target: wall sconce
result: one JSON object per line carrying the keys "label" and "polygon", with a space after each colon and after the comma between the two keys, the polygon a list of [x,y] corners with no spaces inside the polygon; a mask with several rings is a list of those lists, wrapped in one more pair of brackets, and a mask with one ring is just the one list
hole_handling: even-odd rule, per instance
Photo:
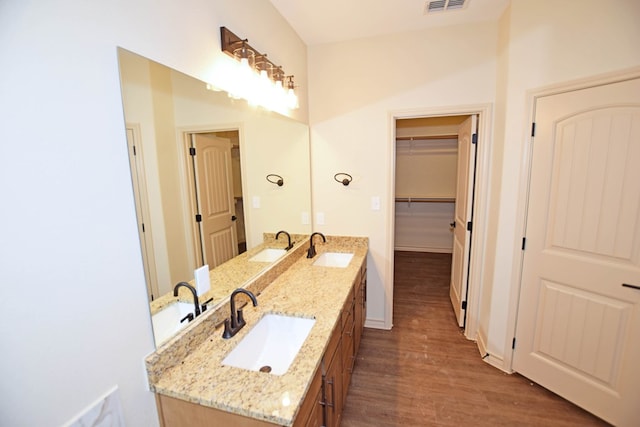
{"label": "wall sconce", "polygon": [[[344,185],[344,186],[348,186],[353,179],[351,175],[344,173],[336,173],[338,174],[334,175],[334,180]],[[340,176],[344,177],[341,179],[339,179],[339,175]]]}
{"label": "wall sconce", "polygon": [[284,182],[283,178],[281,176],[274,174],[270,174],[266,176],[266,180],[271,183],[278,185],[279,187],[283,186]]}
{"label": "wall sconce", "polygon": [[229,90],[230,96],[237,98],[243,98],[254,104],[261,105],[274,110],[287,108],[291,110],[299,108],[298,98],[295,92],[294,75],[286,76],[284,70],[269,60],[265,54],[259,52],[249,45],[248,39],[241,39],[225,27],[220,27],[221,41],[221,50],[240,62],[241,70],[235,78],[237,81],[232,85],[236,88]]}

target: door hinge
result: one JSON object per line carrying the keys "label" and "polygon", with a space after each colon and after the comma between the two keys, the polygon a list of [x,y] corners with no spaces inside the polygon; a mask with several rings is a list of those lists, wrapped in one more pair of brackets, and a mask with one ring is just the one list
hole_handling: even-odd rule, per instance
{"label": "door hinge", "polygon": [[200,222],[202,221],[202,217],[201,214],[196,214],[195,218],[196,220],[196,222]]}
{"label": "door hinge", "polygon": [[515,349],[516,342],[516,338],[514,337],[513,336],[512,343],[512,349]]}
{"label": "door hinge", "polygon": [[478,136],[477,133],[474,133],[472,136],[472,144],[477,144],[478,140]]}
{"label": "door hinge", "polygon": [[196,154],[196,148],[194,147],[189,147],[189,153],[191,156],[195,156]]}
{"label": "door hinge", "polygon": [[467,306],[467,301],[462,301],[461,305],[461,309],[464,310],[466,310]]}
{"label": "door hinge", "polygon": [[534,122],[532,122],[531,135],[533,137],[535,137],[536,123]]}
{"label": "door hinge", "polygon": [[525,250],[526,244],[526,237],[523,237],[522,239],[522,243],[521,250]]}
{"label": "door hinge", "polygon": [[471,221],[467,222],[467,229],[468,231],[472,231],[472,228],[473,226]]}

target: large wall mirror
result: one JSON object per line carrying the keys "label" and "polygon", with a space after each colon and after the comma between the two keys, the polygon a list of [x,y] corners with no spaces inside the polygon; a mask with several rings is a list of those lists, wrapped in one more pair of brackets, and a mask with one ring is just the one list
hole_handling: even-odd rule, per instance
{"label": "large wall mirror", "polygon": [[[178,282],[194,280],[194,269],[206,264],[213,268],[234,256],[263,243],[263,233],[274,233],[283,229],[293,234],[310,234],[310,198],[309,131],[307,125],[281,115],[248,105],[246,101],[229,98],[226,92],[209,90],[206,83],[124,49],[118,50],[123,103],[132,175],[148,293],[150,301],[169,293]],[[266,177],[272,174],[282,177],[283,185],[277,185],[277,179]],[[213,214],[202,215],[209,207]],[[213,218],[207,225],[204,216]]]}

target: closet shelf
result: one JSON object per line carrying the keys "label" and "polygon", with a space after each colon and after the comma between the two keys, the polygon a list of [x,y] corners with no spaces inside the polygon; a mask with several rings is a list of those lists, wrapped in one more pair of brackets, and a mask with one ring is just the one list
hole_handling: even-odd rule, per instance
{"label": "closet shelf", "polygon": [[451,197],[396,197],[395,202],[419,203],[451,203],[455,202],[455,198]]}

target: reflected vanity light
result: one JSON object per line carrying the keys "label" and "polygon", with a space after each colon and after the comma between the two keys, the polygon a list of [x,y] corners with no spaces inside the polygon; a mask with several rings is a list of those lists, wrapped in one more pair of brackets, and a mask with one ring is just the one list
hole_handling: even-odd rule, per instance
{"label": "reflected vanity light", "polygon": [[299,108],[298,98],[295,92],[294,75],[286,76],[281,66],[276,65],[268,59],[266,54],[258,52],[248,44],[248,39],[241,39],[225,27],[220,27],[221,39],[221,50],[236,60],[237,68],[224,76],[230,97],[246,99],[251,105],[261,106],[274,111],[293,110]]}

